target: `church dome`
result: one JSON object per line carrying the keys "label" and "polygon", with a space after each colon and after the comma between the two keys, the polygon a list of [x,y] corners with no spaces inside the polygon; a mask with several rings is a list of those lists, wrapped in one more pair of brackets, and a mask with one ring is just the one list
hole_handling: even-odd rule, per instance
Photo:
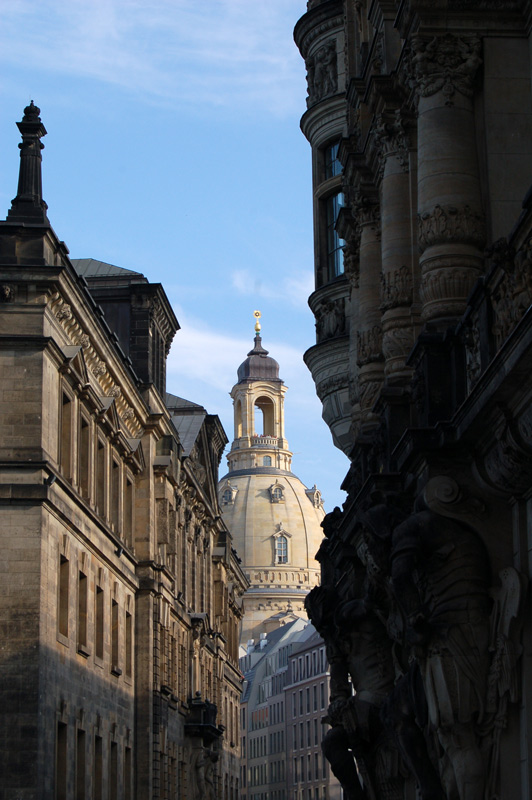
{"label": "church dome", "polygon": [[242,567],[251,584],[245,594],[242,642],[255,638],[281,624],[286,615],[305,616],[304,601],[308,592],[319,583],[320,569],[315,557],[323,537],[322,523],[324,511],[320,493],[315,486],[309,490],[291,470],[292,455],[284,434],[284,398],[287,388],[279,376],[279,365],[262,346],[257,327],[254,346],[238,370],[238,381],[231,391],[235,415],[235,437],[228,455],[228,472],[219,482],[219,498],[222,515],[232,536],[232,543],[242,561]]}
{"label": "church dome", "polygon": [[247,358],[239,367],[237,372],[238,382],[249,380],[256,380],[279,381],[279,364],[272,358],[268,355],[268,351],[262,347],[262,338],[257,334],[254,341],[254,348],[247,354]]}

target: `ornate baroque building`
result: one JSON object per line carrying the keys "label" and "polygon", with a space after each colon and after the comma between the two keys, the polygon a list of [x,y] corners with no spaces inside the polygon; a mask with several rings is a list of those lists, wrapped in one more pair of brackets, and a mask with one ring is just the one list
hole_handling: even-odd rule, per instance
{"label": "ornate baroque building", "polygon": [[228,457],[228,472],[219,482],[219,496],[224,520],[232,534],[235,546],[250,584],[246,594],[241,641],[244,646],[251,639],[258,641],[260,636],[297,617],[305,616],[304,599],[309,590],[319,582],[319,566],[314,557],[323,537],[321,525],[324,515],[321,495],[317,488],[307,489],[291,470],[291,454],[285,437],[284,414],[284,398],[287,388],[279,377],[279,365],[262,346],[259,318],[261,312],[254,312],[257,319],[254,346],[238,369],[238,381],[231,392],[234,404],[235,435]]}
{"label": "ornate baroque building", "polygon": [[18,125],[22,136],[19,186],[6,220],[0,223],[0,539],[2,544],[0,618],[0,797],[24,800],[202,798],[238,798],[238,713],[241,679],[238,664],[238,636],[246,581],[218,508],[217,469],[227,439],[218,419],[199,406],[166,393],[165,361],[178,324],[161,285],[150,283],[141,274],[91,260],[73,261],[50,225],[41,189],[41,138],[47,133],[32,102]]}
{"label": "ornate baroque building", "polygon": [[349,798],[411,798],[459,800],[532,796],[532,762],[528,732],[532,720],[530,615],[524,614],[532,541],[531,226],[532,128],[530,43],[532,6],[525,0],[310,0],[294,34],[307,69],[308,99],[300,125],[312,148],[315,238],[315,290],[308,301],[316,317],[316,342],[305,354],[335,442],[349,457],[352,465],[343,485],[349,494],[345,505],[325,518],[326,539],[319,551],[323,583],[310,594],[306,607],[327,643],[333,690],[325,748]]}

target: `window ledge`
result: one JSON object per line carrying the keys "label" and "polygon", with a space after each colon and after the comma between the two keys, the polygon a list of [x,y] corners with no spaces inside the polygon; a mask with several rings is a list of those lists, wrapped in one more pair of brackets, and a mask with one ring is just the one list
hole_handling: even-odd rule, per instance
{"label": "window ledge", "polygon": [[111,674],[112,674],[118,677],[122,675],[122,669],[119,667],[115,665],[113,665],[111,669]]}
{"label": "window ledge", "polygon": [[85,658],[87,658],[90,656],[90,652],[85,644],[78,644],[77,649],[78,654],[79,654]]}

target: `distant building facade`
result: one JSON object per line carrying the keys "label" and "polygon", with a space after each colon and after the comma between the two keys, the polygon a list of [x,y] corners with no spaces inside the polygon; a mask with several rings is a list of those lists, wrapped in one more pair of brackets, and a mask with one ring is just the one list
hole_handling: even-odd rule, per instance
{"label": "distant building facade", "polygon": [[523,609],[529,580],[532,521],[532,346],[532,194],[530,3],[524,0],[469,2],[462,0],[310,0],[294,32],[307,71],[308,97],[300,125],[312,148],[315,290],[308,300],[316,319],[316,343],[304,354],[335,443],[352,461],[343,484],[348,500],[324,520],[326,539],[320,550],[322,585],[311,592],[306,605],[330,652],[334,689],[329,715],[334,723],[327,749],[349,797],[402,798],[410,797],[482,800],[486,797],[529,797],[532,792],[532,762],[527,741],[532,718],[530,646],[532,627]]}
{"label": "distant building facade", "polygon": [[199,406],[166,393],[165,364],[171,341],[179,326],[162,287],[134,272],[91,260],[72,261],[49,223],[41,186],[41,139],[46,132],[33,102],[18,125],[22,135],[19,186],[6,221],[0,222],[0,540],[2,544],[0,618],[0,797],[25,800],[195,798],[201,795],[236,800],[239,792],[238,713],[241,678],[238,666],[238,637],[246,582],[218,507],[217,472],[226,437],[219,420]]}
{"label": "distant building facade", "polygon": [[307,592],[319,582],[319,565],[314,558],[323,537],[321,525],[324,515],[321,495],[317,488],[307,489],[291,470],[292,455],[285,437],[284,398],[287,388],[279,377],[279,366],[263,347],[257,322],[254,346],[238,369],[238,381],[231,391],[234,405],[235,433],[228,459],[228,473],[219,481],[219,499],[224,521],[231,532],[235,547],[250,585],[246,593],[241,641],[244,647],[250,639],[258,644],[260,636],[297,617],[306,617],[304,602]]}
{"label": "distant building facade", "polygon": [[330,680],[324,642],[311,625],[298,618],[262,637],[258,646],[250,648],[248,653],[239,660],[245,678],[241,709],[241,800],[340,800],[340,787],[321,751],[321,731],[328,703]]}

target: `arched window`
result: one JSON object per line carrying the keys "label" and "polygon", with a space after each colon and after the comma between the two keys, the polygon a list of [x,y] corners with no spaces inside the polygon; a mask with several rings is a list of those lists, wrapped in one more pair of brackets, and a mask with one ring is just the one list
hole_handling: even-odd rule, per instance
{"label": "arched window", "polygon": [[288,561],[288,542],[286,536],[282,535],[276,537],[275,542],[275,564],[286,564]]}
{"label": "arched window", "polygon": [[222,496],[222,501],[224,504],[228,504],[232,502],[233,495],[231,489],[226,489],[228,490],[225,490]]}
{"label": "arched window", "polygon": [[263,466],[271,466],[271,457],[269,456],[264,456],[263,459]]}

